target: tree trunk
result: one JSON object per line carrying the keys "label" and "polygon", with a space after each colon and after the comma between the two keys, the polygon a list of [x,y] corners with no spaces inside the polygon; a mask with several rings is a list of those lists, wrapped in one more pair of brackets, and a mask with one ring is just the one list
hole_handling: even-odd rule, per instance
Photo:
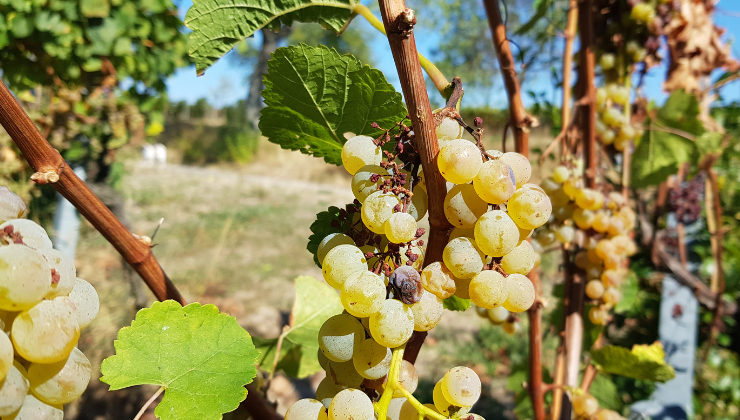
{"label": "tree trunk", "polygon": [[246,118],[252,128],[257,129],[260,116],[260,112],[263,107],[261,93],[264,88],[263,77],[267,72],[267,62],[270,58],[272,53],[276,50],[280,41],[289,35],[292,31],[290,27],[283,27],[279,32],[275,32],[269,29],[262,29],[263,40],[261,50],[249,81],[250,85],[245,107]]}

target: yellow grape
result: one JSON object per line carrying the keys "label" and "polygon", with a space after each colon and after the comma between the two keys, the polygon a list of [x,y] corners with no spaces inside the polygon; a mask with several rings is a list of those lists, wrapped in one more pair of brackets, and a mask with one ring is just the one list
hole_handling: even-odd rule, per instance
{"label": "yellow grape", "polygon": [[76,308],[73,302],[67,297],[59,297],[51,300],[45,300],[33,307],[18,314],[13,323],[11,330],[11,336],[16,352],[26,360],[37,363],[54,363],[66,359],[77,343],[81,331],[75,314]]}
{"label": "yellow grape", "polygon": [[359,273],[367,270],[367,262],[361,249],[354,245],[344,244],[336,246],[328,252],[323,262],[322,271],[325,280],[334,288],[341,289],[343,284],[347,278],[356,273]]}
{"label": "yellow grape", "polygon": [[608,207],[613,210],[615,210],[621,207],[626,203],[624,197],[621,192],[612,191],[607,195],[608,201]]}
{"label": "yellow grape", "polygon": [[598,411],[597,419],[595,420],[625,420],[622,416],[615,412],[611,410],[606,409],[602,409]]}
{"label": "yellow grape", "polygon": [[343,283],[340,296],[343,307],[353,316],[362,318],[370,316],[380,310],[382,304],[386,298],[386,286],[381,277],[369,271],[365,270],[352,275]]}
{"label": "yellow grape", "polygon": [[533,284],[526,276],[519,274],[511,274],[507,277],[508,285],[508,295],[506,300],[503,304],[503,307],[512,312],[523,312],[530,308],[534,302],[535,296],[535,290]]}
{"label": "yellow grape", "polygon": [[444,308],[442,300],[437,296],[427,291],[423,291],[420,300],[416,303],[409,305],[414,316],[414,331],[428,331],[432,329],[440,322]]}
{"label": "yellow grape", "polygon": [[561,184],[570,178],[571,172],[566,166],[561,165],[555,168],[553,172],[552,178],[556,183]]}
{"label": "yellow grape", "polygon": [[586,188],[577,191],[575,197],[576,205],[582,209],[587,209],[592,211],[599,210],[603,207],[604,203],[604,196],[601,192]]}
{"label": "yellow grape", "polygon": [[603,233],[607,231],[610,225],[610,217],[608,213],[600,211],[594,215],[594,219],[592,224],[592,228],[599,233]]}
{"label": "yellow grape", "polygon": [[349,139],[345,143],[342,148],[341,157],[342,163],[347,171],[352,175],[365,166],[370,165],[379,165],[383,156],[381,148],[374,143],[374,139],[365,135],[360,135]]}
{"label": "yellow grape", "polygon": [[608,314],[605,308],[598,307],[590,307],[588,316],[591,322],[596,325],[605,325]]}
{"label": "yellow grape", "polygon": [[348,235],[341,233],[334,233],[327,235],[320,243],[316,255],[318,260],[321,265],[325,257],[328,252],[335,247],[342,244],[355,245],[354,241]]}
{"label": "yellow grape", "polygon": [[604,292],[602,298],[605,303],[613,305],[617,304],[621,298],[621,293],[616,288],[612,287],[608,287]]}
{"label": "yellow grape", "polygon": [[577,208],[573,214],[573,220],[578,227],[583,230],[587,230],[591,228],[594,219],[594,215],[593,211],[587,209]]}
{"label": "yellow grape", "polygon": [[634,129],[631,125],[627,124],[625,124],[621,126],[619,131],[618,138],[619,139],[623,141],[629,141],[633,139],[634,139],[636,134]]}
{"label": "yellow grape", "polygon": [[411,241],[415,238],[418,227],[415,218],[408,213],[398,212],[392,214],[385,223],[385,235],[391,243],[398,244],[406,243]]}
{"label": "yellow grape", "polygon": [[442,384],[443,378],[438,381],[435,385],[433,391],[433,399],[434,405],[439,412],[445,416],[449,415],[449,408],[455,405],[448,401],[445,397],[442,388]]}
{"label": "yellow grape", "polygon": [[622,218],[617,216],[611,216],[609,220],[609,226],[606,232],[611,236],[615,236],[620,234],[626,232],[625,228],[625,224]]}
{"label": "yellow grape", "polygon": [[[481,216],[476,223],[475,228],[475,242],[480,249],[487,255],[493,257],[500,257],[506,254],[515,248],[519,242],[519,229],[516,224],[506,212],[499,210],[493,210]],[[528,198],[525,198],[521,201],[526,202]],[[510,200],[509,205],[512,205]]]}
{"label": "yellow grape", "polygon": [[369,322],[371,335],[376,342],[386,347],[393,348],[403,345],[411,336],[414,330],[414,316],[409,306],[402,303],[401,301],[393,299],[387,299],[383,303],[379,311],[370,316]]}
{"label": "yellow grape", "polygon": [[615,248],[610,239],[606,239],[599,240],[595,249],[596,254],[602,261],[610,254],[615,252]]}
{"label": "yellow grape", "polygon": [[605,287],[617,286],[621,284],[622,280],[625,276],[623,270],[617,269],[607,269],[602,273],[601,278],[602,282]]}
{"label": "yellow grape", "polygon": [[354,317],[348,314],[338,314],[326,320],[319,330],[319,347],[327,358],[336,362],[344,362],[352,359],[355,348],[364,340],[365,336],[364,326]]}
{"label": "yellow grape", "polygon": [[362,377],[373,380],[381,378],[387,374],[390,368],[392,353],[390,349],[381,345],[372,339],[366,339],[359,344],[356,350],[352,361],[356,370]]}
{"label": "yellow grape", "polygon": [[502,257],[501,264],[502,269],[508,274],[516,273],[526,275],[534,268],[535,252],[531,244],[527,241],[523,241],[511,251]]}
{"label": "yellow grape", "polygon": [[474,179],[480,170],[483,163],[480,150],[472,143],[466,140],[459,139],[451,141],[441,149],[438,155],[437,160],[438,167],[443,177],[448,181],[457,184],[463,184],[468,183]]}
{"label": "yellow grape", "polygon": [[500,204],[506,202],[512,195],[516,189],[516,181],[514,172],[510,166],[504,161],[500,159],[495,159],[484,162],[479,171],[473,181],[473,185],[476,192],[479,197],[489,203],[494,204]]}
{"label": "yellow grape", "polygon": [[585,269],[589,266],[591,262],[588,257],[588,251],[582,250],[577,253],[576,254],[574,258],[574,263],[578,268]]}
{"label": "yellow grape", "polygon": [[588,394],[581,394],[573,396],[573,409],[576,415],[581,416],[593,416],[597,411],[599,407],[597,400],[592,396]]}
{"label": "yellow grape", "polygon": [[480,396],[481,392],[481,381],[477,374],[471,369],[467,367],[459,366],[448,371],[443,377],[441,383],[442,392],[445,400],[459,407],[471,407],[476,403]]}
{"label": "yellow grape", "polygon": [[421,279],[424,289],[442,299],[452,296],[455,292],[456,288],[451,271],[441,262],[434,262],[423,269],[421,273]]}
{"label": "yellow grape", "polygon": [[456,290],[454,294],[458,297],[464,299],[470,299],[469,289],[472,279],[461,279],[455,278]]}
{"label": "yellow grape", "polygon": [[412,198],[408,208],[408,213],[412,215],[417,222],[423,218],[426,214],[428,209],[428,197],[426,191],[422,188],[418,188],[414,190]]}
{"label": "yellow grape", "polygon": [[327,420],[327,414],[326,409],[320,401],[313,399],[306,398],[297,401],[289,407],[285,415],[285,420]]}
{"label": "yellow grape", "polygon": [[591,279],[600,278],[602,271],[602,270],[601,266],[597,265],[591,265],[586,269],[586,273],[587,277]]}
{"label": "yellow grape", "polygon": [[467,237],[473,239],[474,239],[474,227],[470,228],[456,228],[458,227],[454,228],[450,234],[448,241],[450,241],[453,239],[460,237]]}
{"label": "yellow grape", "polygon": [[445,265],[453,274],[456,278],[465,279],[471,278],[483,269],[483,256],[475,243],[471,238],[464,237],[454,239],[447,244],[443,251],[443,260]]}
{"label": "yellow grape", "polygon": [[548,220],[552,212],[552,205],[547,195],[542,191],[531,188],[521,188],[514,193],[509,200],[507,206],[507,212],[516,225],[524,229],[535,229],[545,224]]}
{"label": "yellow grape", "polygon": [[607,90],[603,87],[599,87],[596,91],[596,103],[599,107],[603,106],[606,102],[608,98]]}
{"label": "yellow grape", "polygon": [[[364,203],[365,199],[371,194],[378,191],[378,186],[382,184],[385,178],[382,176],[388,176],[389,172],[384,168],[378,165],[373,164],[364,166],[357,171],[353,176],[351,183],[351,188],[354,195],[361,203]],[[381,175],[378,181],[373,182],[369,179],[375,174]]]}
{"label": "yellow grape", "polygon": [[470,184],[462,184],[456,185],[446,194],[444,202],[444,212],[447,219],[453,226],[461,228],[473,228],[478,218],[488,211],[488,203],[479,197],[475,190],[474,186]]}
{"label": "yellow grape", "polygon": [[501,324],[502,329],[506,334],[511,335],[512,335],[519,331],[520,327],[519,322],[512,322],[506,321]]}
{"label": "yellow grape", "polygon": [[609,145],[614,143],[616,138],[616,135],[614,131],[610,129],[607,129],[601,136],[602,143],[605,145]]}
{"label": "yellow grape", "polygon": [[621,266],[623,259],[621,255],[614,253],[608,255],[607,256],[604,260],[603,263],[605,269],[617,269]]}
{"label": "yellow grape", "polygon": [[528,159],[524,155],[513,152],[506,152],[499,158],[501,160],[510,166],[513,171],[516,182],[516,188],[520,188],[530,180],[531,176],[531,165]]}
{"label": "yellow grape", "polygon": [[501,306],[490,309],[487,310],[487,314],[489,319],[492,324],[497,325],[502,323],[506,321],[510,317],[510,313],[507,309]]}
{"label": "yellow grape", "polygon": [[400,204],[399,198],[392,193],[385,193],[381,191],[377,191],[368,196],[361,209],[361,214],[362,220],[366,227],[376,234],[385,234],[384,226],[389,217],[394,213],[394,207]]}
{"label": "yellow grape", "polygon": [[580,190],[584,188],[584,184],[582,179],[578,178],[570,178],[563,183],[563,190],[567,196],[571,198],[571,199],[575,199],[576,195]]}
{"label": "yellow grape", "polygon": [[568,225],[563,225],[555,230],[555,236],[558,241],[562,243],[569,243],[574,240],[575,236],[575,232],[574,228]]}
{"label": "yellow grape", "polygon": [[591,299],[600,299],[604,292],[604,288],[603,283],[599,280],[590,280],[586,285],[585,292],[587,296]]}
{"label": "yellow grape", "polygon": [[469,294],[470,298],[475,305],[482,308],[491,309],[502,305],[506,300],[508,296],[509,290],[508,280],[499,273],[492,270],[486,270],[479,273],[473,277],[469,285]]}

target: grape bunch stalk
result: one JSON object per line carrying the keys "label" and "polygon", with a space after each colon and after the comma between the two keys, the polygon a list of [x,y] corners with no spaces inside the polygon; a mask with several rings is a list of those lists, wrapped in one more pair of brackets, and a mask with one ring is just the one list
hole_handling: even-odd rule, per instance
{"label": "grape bunch stalk", "polygon": [[26,207],[22,200],[5,187],[0,187],[0,281],[0,375],[0,417],[4,420],[63,420],[63,405],[80,397],[87,387],[92,373],[92,367],[88,359],[76,346],[82,329],[90,325],[99,311],[99,299],[93,285],[77,277],[73,261],[61,252],[54,249],[46,231],[35,222],[25,219]]}
{"label": "grape bunch stalk", "polygon": [[[416,224],[426,215],[428,204],[424,176],[415,147],[413,130],[400,122],[376,138],[361,135],[351,138],[344,144],[341,155],[344,167],[352,176],[351,188],[356,200],[338,212],[332,226],[343,231],[325,236],[315,252],[326,282],[338,290],[345,311],[328,319],[320,328],[318,360],[328,376],[318,385],[315,400],[301,400],[289,409],[286,419],[374,419],[418,419],[420,414],[435,419],[455,418],[473,420],[481,417],[468,412],[480,395],[480,380],[470,368],[458,367],[450,370],[434,389],[434,405],[423,405],[413,397],[418,381],[414,365],[402,359],[405,345],[415,331],[429,331],[439,323],[443,313],[444,300],[453,297],[472,300],[477,306],[511,319],[510,313],[525,311],[534,303],[534,287],[526,275],[536,264],[537,256],[527,238],[549,219],[552,209],[549,198],[539,186],[528,183],[532,169],[527,159],[519,154],[484,149],[477,134],[475,143],[462,138],[465,125],[456,113],[445,107],[437,112],[437,135],[439,142],[438,169],[449,184],[443,207],[446,217],[454,227],[443,252],[443,260],[424,266],[424,230]],[[516,328],[513,317],[509,329]]]}

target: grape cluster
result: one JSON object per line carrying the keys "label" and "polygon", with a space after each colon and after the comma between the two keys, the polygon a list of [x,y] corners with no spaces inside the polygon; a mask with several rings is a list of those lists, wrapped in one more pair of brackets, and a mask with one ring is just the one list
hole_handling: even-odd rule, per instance
{"label": "grape cluster", "polygon": [[599,408],[599,404],[595,397],[589,394],[578,394],[573,397],[572,403],[576,420],[626,420],[616,412],[608,409]]}
{"label": "grape cluster", "polygon": [[502,306],[489,309],[476,306],[475,307],[476,314],[482,318],[488,320],[493,325],[500,326],[505,333],[512,335],[520,330],[519,318]]}
{"label": "grape cluster", "polygon": [[628,147],[635,138],[642,137],[644,131],[642,127],[638,125],[632,125],[625,113],[625,108],[630,106],[630,91],[628,87],[619,84],[615,82],[611,82],[604,87],[599,87],[596,92],[597,113],[598,117],[596,121],[596,132],[601,141],[604,146],[612,145],[617,151],[622,152]]}
{"label": "grape cluster", "polygon": [[[387,420],[418,420],[425,410],[446,416],[467,420],[484,420],[481,416],[468,412],[481,396],[481,382],[477,374],[470,368],[460,366],[449,370],[435,385],[433,393],[433,404],[423,404],[422,411],[414,405],[421,405],[418,401],[405,398],[401,392],[396,391],[392,396],[386,414]],[[366,393],[356,388],[339,386],[335,389],[328,390],[324,380],[319,386],[316,399],[303,399],[296,402],[287,410],[285,420],[371,420],[376,418],[373,401]],[[416,388],[418,379],[412,365],[405,361],[401,367],[400,384],[411,394]]]}
{"label": "grape cluster", "polygon": [[668,204],[667,208],[669,212],[674,212],[678,221],[688,225],[697,221],[701,215],[702,207],[701,202],[704,189],[704,180],[702,176],[696,176],[678,188],[670,189]]}
{"label": "grape cluster", "polygon": [[556,168],[551,178],[547,178],[543,183],[543,187],[549,194],[555,207],[553,212],[554,220],[546,229],[538,230],[536,237],[542,245],[547,246],[557,241],[567,245],[576,267],[585,273],[587,280],[585,294],[597,304],[589,310],[589,318],[594,324],[603,325],[606,321],[609,309],[621,299],[619,288],[628,272],[625,266],[629,257],[637,251],[636,245],[628,233],[635,228],[636,216],[621,194],[612,192],[605,196],[602,192],[584,187],[582,178],[578,177],[566,166],[561,165]]}
{"label": "grape cluster", "polygon": [[2,420],[63,419],[62,405],[79,398],[88,385],[92,372],[91,363],[76,346],[82,329],[88,326],[96,316],[99,308],[98,297],[92,285],[77,277],[73,261],[59,251],[55,250],[45,230],[34,222],[23,218],[26,205],[5,187],[0,187],[0,279],[0,341],[0,415]]}

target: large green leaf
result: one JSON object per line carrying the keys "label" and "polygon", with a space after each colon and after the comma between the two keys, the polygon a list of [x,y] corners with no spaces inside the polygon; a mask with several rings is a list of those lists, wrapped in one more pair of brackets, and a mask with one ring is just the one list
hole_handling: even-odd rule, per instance
{"label": "large green leaf", "polygon": [[363,65],[351,55],[340,55],[334,50],[323,46],[313,47],[302,45],[278,49],[269,61],[263,94],[266,106],[262,111],[259,128],[268,139],[284,148],[323,158],[329,163],[341,165],[341,150],[346,134],[378,136],[381,131],[372,127],[372,123],[376,122],[382,127],[391,127],[406,116],[407,112],[400,95],[378,70]]}
{"label": "large green leaf", "polygon": [[294,21],[319,23],[325,28],[339,32],[350,18],[355,0],[283,0],[279,1],[263,0],[194,0],[192,6],[186,14],[185,25],[193,31],[190,37],[190,55],[195,59],[197,74],[202,74],[205,70],[242,40],[252,35],[258,30],[269,25],[273,29],[279,28],[281,24],[290,26]]}
{"label": "large green leaf", "polygon": [[131,326],[120,330],[115,345],[116,354],[104,360],[101,366],[101,381],[109,384],[111,391],[140,384],[154,384],[165,388],[164,397],[155,410],[155,415],[162,419],[193,420],[217,420],[222,418],[222,414],[234,410],[246,397],[245,385],[251,382],[256,374],[255,362],[258,356],[250,336],[233,317],[219,313],[217,306],[194,303],[183,307],[177,302],[170,300],[156,303],[150,308],[139,311]]}
{"label": "large green leaf", "polygon": [[634,345],[632,350],[618,346],[607,346],[591,352],[592,361],[598,365],[601,371],[628,377],[634,379],[661,382],[665,382],[675,377],[675,372],[672,366],[665,362],[665,354],[660,342],[656,342],[651,345]]}
{"label": "large green leaf", "polygon": [[632,181],[632,187],[641,188],[653,185],[657,185],[666,180],[669,176],[677,173],[680,164],[691,160],[695,151],[694,142],[681,136],[662,131],[658,131],[661,127],[648,127],[634,153],[631,167]]}
{"label": "large green leaf", "polygon": [[[282,370],[287,376],[302,378],[317,372],[321,369],[317,356],[318,348],[318,332],[325,321],[329,318],[342,312],[343,308],[339,296],[332,287],[311,277],[301,276],[295,279],[296,298],[291,313],[289,325],[282,334],[282,342],[276,370]],[[262,352],[257,364],[264,369],[271,370],[275,359],[279,338],[274,339],[255,339],[256,346]]]}

